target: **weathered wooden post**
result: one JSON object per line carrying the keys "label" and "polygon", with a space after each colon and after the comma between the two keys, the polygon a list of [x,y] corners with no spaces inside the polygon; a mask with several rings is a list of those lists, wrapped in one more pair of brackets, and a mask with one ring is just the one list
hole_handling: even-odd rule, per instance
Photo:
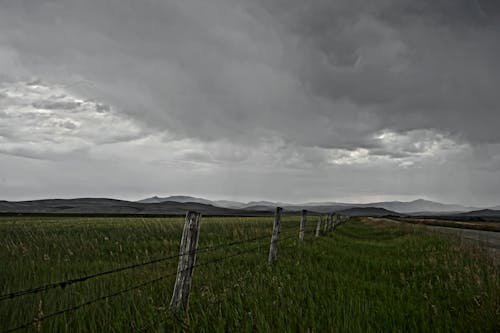
{"label": "weathered wooden post", "polygon": [[299,240],[302,241],[304,240],[305,229],[306,225],[307,214],[307,210],[302,210],[302,212],[300,224],[299,236]]}
{"label": "weathered wooden post", "polygon": [[322,217],[320,214],[318,217],[318,220],[316,228],[315,237],[319,237],[320,233],[321,225],[322,221]]}
{"label": "weathered wooden post", "polygon": [[324,225],[324,232],[326,233],[330,230],[328,229],[329,227],[329,222],[330,214],[327,214],[325,220],[326,218]]}
{"label": "weathered wooden post", "polygon": [[268,259],[269,264],[271,264],[275,261],[277,260],[278,242],[280,228],[281,222],[282,209],[281,207],[277,207],[276,209],[273,228],[270,247]]}
{"label": "weathered wooden post", "polygon": [[328,230],[329,232],[333,231],[334,227],[334,221],[333,219],[334,213],[331,213],[329,216],[328,226]]}
{"label": "weathered wooden post", "polygon": [[176,312],[188,310],[190,289],[196,258],[201,218],[201,214],[196,212],[190,211],[186,213],[185,222],[180,245],[180,253],[175,284],[170,304],[170,309]]}

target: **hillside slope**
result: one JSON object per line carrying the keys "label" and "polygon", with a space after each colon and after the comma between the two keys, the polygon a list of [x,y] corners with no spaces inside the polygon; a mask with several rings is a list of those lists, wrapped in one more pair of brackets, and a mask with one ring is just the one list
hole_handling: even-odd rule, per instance
{"label": "hillside slope", "polygon": [[193,210],[206,215],[225,215],[248,214],[255,213],[252,211],[240,210],[218,207],[201,203],[191,202],[177,202],[169,201],[158,203],[142,203],[119,200],[100,198],[83,198],[79,199],[54,199],[14,202],[4,201],[0,201],[0,213],[35,213],[70,214],[184,214],[189,210]]}

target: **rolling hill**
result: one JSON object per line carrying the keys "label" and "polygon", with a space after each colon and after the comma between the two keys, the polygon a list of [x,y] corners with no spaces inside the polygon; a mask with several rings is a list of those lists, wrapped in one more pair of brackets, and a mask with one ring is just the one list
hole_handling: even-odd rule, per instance
{"label": "rolling hill", "polygon": [[363,207],[375,207],[382,208],[393,211],[401,213],[428,212],[464,212],[477,209],[473,207],[466,207],[461,205],[449,204],[445,204],[427,200],[419,199],[414,201],[406,202],[395,201],[389,202],[383,202],[371,203],[360,206]]}
{"label": "rolling hill", "polygon": [[420,199],[408,202],[396,201],[378,202],[361,204],[351,203],[327,202],[314,202],[293,204],[288,203],[265,201],[254,201],[246,203],[234,201],[220,200],[216,200],[212,201],[207,199],[188,196],[171,196],[163,198],[156,196],[149,198],[138,201],[147,203],[154,202],[158,203],[165,201],[190,202],[197,202],[225,208],[242,209],[252,209],[256,208],[260,211],[267,210],[272,211],[276,206],[280,206],[290,210],[297,211],[304,209],[320,212],[328,212],[357,207],[364,208],[372,207],[375,208],[382,208],[391,211],[404,214],[409,214],[413,213],[418,214],[446,214],[467,212],[480,209],[473,207],[469,207],[453,204],[447,204],[426,200]]}
{"label": "rolling hill", "polygon": [[180,202],[166,201],[158,203],[142,203],[111,199],[101,198],[82,198],[80,199],[56,199],[25,201],[18,202],[0,201],[0,213],[39,214],[43,213],[50,214],[118,214],[160,215],[184,214],[189,210],[193,210],[201,213],[205,215],[235,215],[239,214],[246,215],[256,213],[252,211],[240,210],[218,207],[207,204],[192,202]]}
{"label": "rolling hill", "polygon": [[214,205],[214,202],[211,201],[207,199],[195,197],[187,196],[172,196],[161,198],[163,197],[154,196],[152,197],[137,201],[139,203],[161,203],[169,201],[174,202],[184,203],[189,202],[200,203],[210,205]]}
{"label": "rolling hill", "polygon": [[396,216],[401,215],[393,211],[388,210],[383,208],[369,207],[354,207],[356,208],[351,208],[338,211],[338,213],[349,216],[354,216],[358,217],[363,216],[377,217],[386,216]]}
{"label": "rolling hill", "polygon": [[[109,215],[118,214],[160,215],[183,214],[188,210],[194,210],[206,215],[266,215],[273,214],[276,206],[280,205],[286,213],[299,213],[303,208],[313,213],[325,213],[337,212],[352,216],[416,215],[421,216],[434,216],[447,217],[500,219],[500,211],[491,209],[466,211],[442,211],[446,209],[462,209],[466,207],[454,205],[448,205],[422,200],[418,200],[410,202],[383,202],[368,204],[323,203],[293,204],[285,204],[266,201],[258,201],[247,203],[242,203],[234,201],[212,201],[207,199],[188,196],[172,196],[164,198],[156,196],[135,202],[104,198],[52,199],[13,202],[9,201],[0,201],[0,213],[51,214],[105,214]],[[425,213],[411,214],[414,210],[425,211]]]}

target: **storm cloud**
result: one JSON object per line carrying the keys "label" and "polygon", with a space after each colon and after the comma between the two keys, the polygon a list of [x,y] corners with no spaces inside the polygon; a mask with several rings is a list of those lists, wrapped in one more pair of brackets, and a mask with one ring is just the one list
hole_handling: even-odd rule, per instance
{"label": "storm cloud", "polygon": [[[165,175],[154,185],[145,186],[144,174],[157,178],[164,168],[186,168],[200,187],[191,186],[191,191],[222,197],[240,196],[285,199],[348,198],[359,201],[371,197],[427,197],[439,200],[499,204],[499,169],[500,143],[500,100],[497,92],[500,85],[500,4],[492,0],[397,0],[352,1],[209,0],[155,1],[105,0],[27,1],[0,1],[0,152],[13,156],[62,161],[78,158],[99,163],[87,177],[106,171],[104,151],[125,162],[132,153],[144,166],[133,173],[138,175],[126,191],[114,184],[106,194],[128,196],[182,192],[181,186]],[[210,191],[211,182],[197,179],[207,175],[222,182],[229,169],[241,171],[234,181],[249,180],[262,184],[262,188],[236,189],[234,184],[226,184]],[[280,192],[267,194],[263,188],[272,179]],[[289,187],[308,179],[302,193],[290,191]],[[84,188],[75,194],[62,190],[53,195],[89,194]],[[30,191],[29,184],[23,187],[28,198]],[[33,97],[35,89],[46,91]],[[447,174],[451,167],[457,174]]]}

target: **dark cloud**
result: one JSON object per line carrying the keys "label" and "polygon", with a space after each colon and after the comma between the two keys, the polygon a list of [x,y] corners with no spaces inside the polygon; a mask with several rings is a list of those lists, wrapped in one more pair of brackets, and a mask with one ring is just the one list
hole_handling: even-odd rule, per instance
{"label": "dark cloud", "polygon": [[[479,9],[476,1],[374,1],[365,6],[349,1],[331,1],[287,2],[288,7],[277,1],[267,1],[263,4],[268,7],[284,36],[295,37],[296,42],[288,53],[296,59],[294,68],[301,82],[306,82],[310,92],[330,100],[347,99],[359,107],[364,106],[380,121],[369,126],[371,130],[381,126],[402,131],[423,128],[434,128],[447,133],[457,133],[472,141],[499,142],[500,134],[493,125],[500,120],[499,104],[494,87],[500,83],[500,67],[496,61],[500,56],[500,20],[488,19],[498,16],[500,5],[484,4],[488,17]],[[343,111],[333,109],[328,112],[331,119]],[[360,111],[350,111],[351,115]]]}
{"label": "dark cloud", "polygon": [[[0,65],[4,69],[0,79],[6,86],[25,81],[33,89],[48,82],[65,86],[64,94],[35,99],[31,106],[38,110],[56,110],[61,120],[56,124],[41,113],[26,114],[24,119],[44,118],[44,138],[48,140],[53,126],[58,127],[72,144],[65,152],[81,146],[115,143],[139,136],[116,128],[131,125],[120,120],[98,141],[96,132],[79,128],[76,119],[65,120],[65,111],[85,109],[100,114],[120,112],[125,120],[133,118],[142,135],[168,133],[164,144],[170,145],[169,140],[189,140],[194,147],[200,142],[209,145],[195,148],[183,147],[176,158],[201,164],[241,164],[255,168],[251,158],[259,160],[261,165],[301,170],[329,169],[334,165],[352,165],[361,161],[376,168],[379,164],[406,167],[431,160],[435,163],[432,167],[442,171],[437,155],[447,156],[500,144],[500,104],[497,91],[500,84],[500,4],[494,0],[371,0],[328,0],[191,0],[177,1],[87,0],[39,0],[0,2]],[[7,129],[14,121],[0,114],[0,125]],[[4,136],[29,137],[26,133],[9,129]],[[494,159],[480,153],[480,163],[496,163]],[[5,107],[5,93],[0,90],[0,106]],[[28,149],[24,146],[9,146],[10,151]]]}
{"label": "dark cloud", "polygon": [[97,103],[96,106],[96,111],[101,113],[102,112],[106,112],[110,111],[110,109],[109,105],[104,104],[100,103]]}
{"label": "dark cloud", "polygon": [[222,0],[176,2],[90,1],[51,1],[22,4],[5,12],[7,44],[26,54],[22,59],[36,66],[35,70],[69,71],[96,83],[88,93],[100,96],[153,127],[171,129],[185,136],[211,140],[225,138],[246,140],[263,130],[302,145],[330,147],[369,147],[372,134],[386,128],[398,131],[433,128],[446,133],[457,134],[471,141],[500,142],[500,133],[494,124],[499,121],[499,104],[495,89],[500,83],[500,71],[496,61],[500,56],[499,30],[498,5],[487,1],[395,1],[379,0],[368,3],[361,1],[275,1],[231,2]]}
{"label": "dark cloud", "polygon": [[[82,101],[78,98],[69,94],[59,86],[48,86],[40,82],[36,84],[22,82],[15,84],[0,85],[0,89],[4,97],[0,102],[0,153],[46,160],[68,158],[75,152],[85,153],[91,146],[135,140],[144,136],[140,127],[134,122],[120,114],[114,112],[103,104],[90,101]],[[109,111],[103,112],[103,108]]]}
{"label": "dark cloud", "polygon": [[66,101],[54,101],[47,100],[43,101],[38,101],[33,103],[32,106],[37,109],[44,109],[51,110],[55,109],[70,110],[75,109],[81,106],[82,102]]}

